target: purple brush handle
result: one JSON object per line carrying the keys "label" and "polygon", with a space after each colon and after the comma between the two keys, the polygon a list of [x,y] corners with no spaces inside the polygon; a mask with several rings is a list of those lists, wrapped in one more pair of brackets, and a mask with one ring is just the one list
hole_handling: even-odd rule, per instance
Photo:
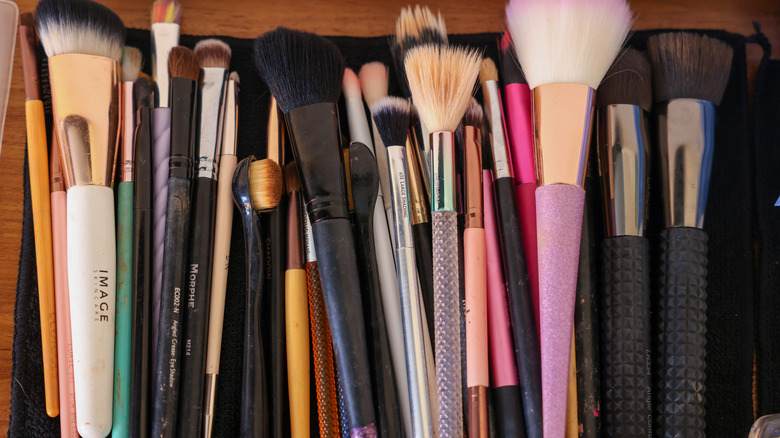
{"label": "purple brush handle", "polygon": [[[156,346],[157,342],[164,250],[165,222],[167,203],[167,194],[169,170],[170,144],[171,109],[161,107],[153,109],[153,231],[152,235],[153,239],[152,253],[153,265],[152,312],[152,345]],[[153,348],[153,353],[156,357],[156,348]]]}
{"label": "purple brush handle", "polygon": [[564,184],[554,184],[536,188],[538,250],[541,312],[542,393],[543,413],[543,433],[545,437],[563,437],[565,431],[571,338],[573,327],[573,317],[578,270],[585,192],[581,187]]}

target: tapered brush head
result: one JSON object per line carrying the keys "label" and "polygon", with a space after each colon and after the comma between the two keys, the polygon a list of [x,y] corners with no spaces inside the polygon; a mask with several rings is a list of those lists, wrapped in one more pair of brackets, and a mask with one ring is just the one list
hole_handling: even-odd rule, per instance
{"label": "tapered brush head", "polygon": [[430,132],[443,131],[455,131],[467,107],[479,73],[482,56],[478,51],[469,48],[429,44],[412,49],[405,58],[405,68],[411,93],[421,119]]}
{"label": "tapered brush head", "polygon": [[344,58],[333,42],[314,34],[280,27],[258,37],[255,42],[255,64],[261,76],[268,86],[279,107],[285,114],[294,108],[324,102],[336,103],[339,98],[345,66]]}
{"label": "tapered brush head", "polygon": [[181,20],[181,6],[177,0],[155,0],[152,7],[152,23],[174,23],[179,24]]}
{"label": "tapered brush head", "polygon": [[388,78],[389,72],[387,66],[380,62],[371,62],[363,65],[359,72],[359,78],[366,103],[371,106],[382,98],[388,95]]}
{"label": "tapered brush head", "polygon": [[282,171],[279,165],[273,159],[263,159],[250,162],[249,174],[250,194],[254,209],[258,211],[263,211],[275,208],[278,204],[283,193],[283,182]]}
{"label": "tapered brush head", "polygon": [[283,173],[284,180],[284,184],[288,194],[301,191],[301,185],[296,162],[293,161],[285,165]]}
{"label": "tapered brush head", "polygon": [[446,44],[448,41],[446,28],[444,20],[439,12],[435,14],[426,6],[421,6],[417,5],[413,10],[410,6],[402,9],[400,14],[396,22],[395,44],[400,46],[403,55],[411,49],[418,46],[431,43],[442,44]]}
{"label": "tapered brush head", "polygon": [[578,83],[596,89],[622,47],[633,21],[633,17],[626,0],[511,0],[506,8],[507,22],[517,56],[530,88],[549,83]]}
{"label": "tapered brush head", "polygon": [[71,53],[75,53],[107,57],[121,63],[125,38],[125,27],[120,18],[108,8],[91,0],[42,0],[37,5],[35,14],[40,40],[48,57]]}
{"label": "tapered brush head", "polygon": [[482,61],[480,65],[479,78],[480,83],[483,84],[487,81],[498,81],[498,71],[494,62],[491,58],[485,57]]}
{"label": "tapered brush head", "polygon": [[655,100],[659,102],[675,98],[687,98],[707,100],[717,105],[721,102],[730,75],[733,52],[731,47],[719,40],[702,35],[686,32],[676,32],[656,35],[650,38],[647,43],[649,59],[652,64]]}
{"label": "tapered brush head", "polygon": [[142,54],[138,48],[127,46],[123,48],[122,65],[122,82],[134,82],[138,77],[142,64]]}
{"label": "tapered brush head", "polygon": [[378,132],[384,144],[388,146],[405,146],[409,130],[411,113],[411,105],[407,100],[399,97],[386,96],[371,106],[371,112]]}
{"label": "tapered brush head", "polygon": [[484,123],[484,112],[482,107],[473,96],[470,100],[461,122],[456,131],[456,135],[457,143],[461,145],[465,144],[465,137],[464,126],[472,126],[482,131]]}
{"label": "tapered brush head", "polygon": [[179,77],[197,81],[199,75],[200,65],[197,57],[193,51],[188,48],[181,46],[176,46],[171,49],[168,60],[169,71],[171,78]]}
{"label": "tapered brush head", "polygon": [[215,67],[216,68],[229,69],[231,60],[231,47],[222,40],[210,38],[202,40],[195,45],[194,52],[199,62],[201,68]]}
{"label": "tapered brush head", "polygon": [[152,85],[149,79],[142,77],[134,81],[133,92],[134,101],[137,108],[142,108],[146,107],[151,108],[153,105]]}
{"label": "tapered brush head", "polygon": [[638,106],[647,112],[651,110],[653,97],[652,90],[652,76],[651,67],[646,55],[634,49],[629,48],[619,56],[605,76],[596,93],[596,107],[603,107],[614,104],[626,104]]}
{"label": "tapered brush head", "polygon": [[513,47],[511,36],[509,32],[505,31],[499,43],[499,60],[501,79],[503,85],[514,84],[527,84],[526,80],[516,56]]}
{"label": "tapered brush head", "polygon": [[352,69],[348,68],[344,70],[344,75],[342,87],[343,93],[345,98],[350,99],[362,99],[361,85],[358,77]]}

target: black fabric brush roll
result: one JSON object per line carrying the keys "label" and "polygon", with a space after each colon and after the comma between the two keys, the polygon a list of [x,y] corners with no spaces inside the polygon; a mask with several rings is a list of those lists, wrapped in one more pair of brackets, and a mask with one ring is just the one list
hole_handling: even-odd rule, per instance
{"label": "black fabric brush roll", "polygon": [[[770,78],[777,78],[779,67],[775,63],[757,86],[756,109],[762,111],[763,121],[756,158],[760,172],[754,176],[745,61],[746,37],[720,31],[697,31],[722,40],[734,48],[734,62],[729,84],[717,114],[716,141],[705,230],[709,237],[709,256],[706,364],[707,382],[706,409],[707,436],[712,438],[746,436],[752,421],[752,384],[754,343],[757,338],[762,349],[759,356],[759,391],[764,413],[780,410],[778,367],[778,330],[771,311],[780,303],[778,297],[777,242],[768,236],[778,234],[778,214],[768,205],[759,204],[759,215],[770,221],[761,223],[763,276],[762,290],[760,334],[754,334],[754,286],[753,195],[757,177],[765,192],[759,192],[759,201],[775,205],[778,176],[774,158],[779,152],[771,148],[780,128],[768,118],[773,114],[776,118],[780,92]],[[28,179],[25,172],[24,186],[25,194],[20,258],[16,300],[9,437],[59,437],[59,419],[47,417],[44,408],[39,320],[32,223]],[[222,349],[213,437],[239,437],[245,296],[245,258],[240,214],[234,214]],[[264,155],[270,93],[258,75],[252,61],[253,39],[224,38],[232,50],[232,66],[241,77],[241,100],[237,156],[241,159],[251,154]],[[332,37],[346,59],[348,67],[355,69],[369,61],[380,61],[390,66],[395,76],[387,36],[371,38]],[[658,264],[659,232],[664,221],[655,180],[651,179],[648,237],[655,270]],[[496,33],[467,35],[452,35],[449,42],[484,49],[485,55],[497,60]],[[127,35],[127,44],[143,49],[145,59],[151,59],[149,31],[130,29]],[[631,37],[633,47],[644,50],[646,38],[656,31],[637,31]],[[191,48],[204,37],[182,35],[181,44]],[[396,78],[390,78],[390,95],[400,95]],[[392,20],[388,17],[387,31],[392,31]],[[151,62],[145,62],[145,71],[149,73]]]}

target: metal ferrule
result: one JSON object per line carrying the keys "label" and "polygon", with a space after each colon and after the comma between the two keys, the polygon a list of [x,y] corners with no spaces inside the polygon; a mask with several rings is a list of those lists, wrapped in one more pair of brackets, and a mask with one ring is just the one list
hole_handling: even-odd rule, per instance
{"label": "metal ferrule", "polygon": [[453,132],[443,131],[439,131],[430,133],[430,141],[432,160],[431,211],[455,211],[456,207],[455,150],[455,137]]}
{"label": "metal ferrule", "polygon": [[392,210],[395,227],[396,243],[396,248],[413,248],[413,238],[411,228],[409,195],[408,188],[406,168],[406,152],[404,146],[387,146],[388,164]]}
{"label": "metal ferrule", "polygon": [[120,179],[124,182],[133,181],[134,173],[134,147],[135,117],[133,91],[133,82],[122,82],[123,106],[122,143],[121,154],[122,158],[121,173]]}
{"label": "metal ferrule", "polygon": [[647,134],[647,115],[640,107],[626,104],[617,104],[599,108],[597,138],[599,167],[606,210],[607,236],[643,236],[646,218],[646,209],[648,198],[649,146]]}
{"label": "metal ferrule", "polygon": [[278,108],[277,102],[272,95],[270,103],[268,127],[267,132],[267,158],[274,160],[278,164],[283,167],[285,163],[284,158],[284,154],[286,135],[284,120]]}
{"label": "metal ferrule", "polygon": [[221,155],[236,155],[237,144],[239,97],[239,88],[240,84],[234,80],[229,80],[227,85],[222,138]]}
{"label": "metal ferrule", "polygon": [[422,129],[422,124],[418,116],[413,113],[410,124],[410,131],[411,143],[414,147],[417,165],[420,170],[419,174],[420,174],[425,192],[430,194],[431,190],[430,173],[431,173],[430,156],[429,151],[425,150],[425,146],[421,140],[423,138]]}
{"label": "metal ferrule", "polygon": [[344,98],[347,111],[348,121],[348,126],[351,142],[358,142],[366,145],[372,154],[376,155],[372,141],[370,128],[366,117],[362,98]]}
{"label": "metal ferrule", "polygon": [[694,99],[673,99],[658,106],[658,139],[661,174],[661,191],[663,198],[666,227],[703,227],[708,194],[714,145],[715,115],[715,105],[710,101]]}
{"label": "metal ferrule", "polygon": [[539,186],[554,184],[568,184],[583,187],[586,170],[595,100],[595,90],[583,84],[559,83],[541,85],[533,89],[534,140],[536,148],[536,160],[537,182]]}
{"label": "metal ferrule", "polygon": [[62,169],[62,162],[56,130],[53,130],[52,135],[51,142],[49,166],[50,166],[50,190],[52,193],[66,190],[65,181]]}
{"label": "metal ferrule", "polygon": [[407,137],[405,151],[406,155],[407,173],[409,200],[411,207],[411,221],[412,225],[428,222],[430,222],[430,217],[428,203],[424,186],[421,175],[417,153],[419,153],[413,145],[414,139],[414,135],[410,133]]}
{"label": "metal ferrule", "polygon": [[64,54],[48,58],[49,66],[53,114],[63,160],[63,166],[67,187],[78,185],[99,185],[108,187],[112,186],[120,126],[119,117],[122,97],[119,91],[120,77],[120,64],[112,58],[81,54]]}
{"label": "metal ferrule", "polygon": [[503,113],[500,90],[497,81],[485,81],[482,86],[484,103],[484,113],[490,128],[490,136],[494,161],[494,172],[495,178],[514,177],[511,156],[504,127]]}
{"label": "metal ferrule", "polygon": [[170,107],[170,80],[168,70],[168,57],[171,49],[179,44],[179,24],[162,22],[164,23],[153,23],[151,26],[152,70],[152,75],[155,88],[154,93],[157,104],[155,107]]}
{"label": "metal ferrule", "polygon": [[211,437],[214,419],[216,396],[217,381],[218,375],[216,374],[207,374],[206,377],[205,404],[204,421],[204,437]]}
{"label": "metal ferrule", "polygon": [[307,264],[310,263],[317,262],[317,258],[314,246],[312,230],[310,221],[307,213],[303,212],[301,215],[303,219],[304,227],[304,242],[306,262]]}
{"label": "metal ferrule", "polygon": [[195,176],[199,178],[205,178],[216,179],[218,159],[222,142],[223,122],[225,104],[226,84],[228,73],[226,69],[215,67],[201,68],[200,81],[198,92],[198,102],[197,107],[199,111],[198,124],[198,137],[197,158],[195,164],[196,171]]}
{"label": "metal ferrule", "polygon": [[473,126],[464,126],[464,137],[465,141],[464,148],[465,178],[464,176],[465,185],[464,189],[465,207],[465,228],[484,228],[483,215],[482,160],[482,141],[480,129]]}
{"label": "metal ferrule", "polygon": [[304,250],[302,245],[301,232],[301,207],[300,192],[296,191],[289,192],[287,223],[287,257],[286,270],[299,269],[304,269]]}

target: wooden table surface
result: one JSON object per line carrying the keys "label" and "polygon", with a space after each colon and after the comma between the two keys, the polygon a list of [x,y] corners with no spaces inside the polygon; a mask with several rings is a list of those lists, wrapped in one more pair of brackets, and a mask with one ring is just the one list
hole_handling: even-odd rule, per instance
{"label": "wooden table surface", "polygon": [[[311,0],[272,0],[268,1],[236,0],[221,2],[210,0],[180,0],[183,4],[182,33],[202,35],[219,34],[250,38],[279,25],[302,29],[327,35],[376,36],[394,32],[394,22],[400,8],[407,5],[407,0],[362,1],[354,0],[333,1]],[[18,43],[0,161],[0,226],[0,371],[0,433],[7,430],[10,401],[14,302],[21,234],[22,210],[22,183],[25,137],[24,99],[21,62]],[[630,3],[636,14],[635,29],[664,28],[695,28],[722,29],[746,35],[753,34],[753,21],[759,22],[772,43],[780,44],[780,0],[635,0]],[[498,32],[505,29],[504,14],[505,0],[432,0],[427,3],[433,10],[440,9],[450,33]],[[100,0],[119,14],[127,27],[148,28],[150,21],[150,1]],[[754,72],[760,58],[760,50],[754,47],[748,50],[749,68]],[[17,0],[21,12],[32,12],[36,0]]]}

